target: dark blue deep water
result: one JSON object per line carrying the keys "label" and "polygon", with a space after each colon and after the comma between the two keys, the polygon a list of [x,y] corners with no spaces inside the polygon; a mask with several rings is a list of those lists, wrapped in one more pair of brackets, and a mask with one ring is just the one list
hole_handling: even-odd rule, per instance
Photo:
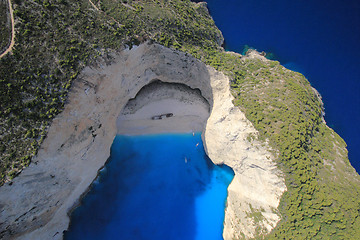
{"label": "dark blue deep water", "polygon": [[360,40],[360,0],[317,0],[311,1],[295,0],[206,0],[210,12],[214,19],[216,24],[223,33],[225,40],[225,49],[241,53],[245,44],[258,50],[273,54],[281,64],[293,70],[301,72],[322,95],[325,106],[325,119],[328,125],[336,131],[348,143],[349,158],[353,166],[360,172]]}
{"label": "dark blue deep water", "polygon": [[82,201],[81,205],[72,213],[69,231],[65,235],[65,239],[70,240],[94,239],[145,240],[222,240],[223,223],[227,192],[227,188],[233,177],[234,173],[228,166],[215,166],[204,152],[200,132],[194,135],[190,134],[170,134],[135,136],[117,136],[113,142],[110,159],[89,192]]}

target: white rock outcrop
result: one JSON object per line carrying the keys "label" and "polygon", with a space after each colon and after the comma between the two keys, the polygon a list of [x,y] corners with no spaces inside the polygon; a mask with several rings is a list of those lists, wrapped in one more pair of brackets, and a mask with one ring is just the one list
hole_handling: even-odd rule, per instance
{"label": "white rock outcrop", "polygon": [[69,224],[69,212],[74,207],[96,177],[99,169],[104,165],[109,156],[112,143],[117,131],[117,119],[129,99],[134,98],[141,88],[155,80],[172,83],[182,83],[193,89],[199,89],[210,106],[211,112],[203,135],[205,148],[212,161],[217,164],[223,163],[233,168],[235,176],[229,187],[224,226],[224,240],[242,237],[252,237],[260,225],[262,231],[272,229],[281,218],[275,213],[280,197],[286,188],[284,180],[276,166],[266,144],[248,140],[249,134],[256,135],[256,131],[240,110],[232,105],[232,98],[227,77],[186,54],[154,44],[145,43],[130,50],[126,49],[95,66],[87,67],[74,83],[69,98],[69,102],[62,113],[55,118],[49,130],[48,135],[32,164],[21,173],[10,185],[6,184],[0,188],[0,238],[9,239],[61,239],[63,231],[67,229]]}
{"label": "white rock outcrop", "polygon": [[235,174],[234,178],[228,188],[227,208],[225,213],[224,230],[223,235],[225,239],[236,239],[254,237],[256,233],[265,234],[271,231],[280,219],[280,217],[276,212],[282,193],[286,190],[285,182],[281,172],[277,169],[267,144],[256,140],[257,132],[253,126],[246,118],[244,114],[236,107],[232,103],[233,97],[230,92],[229,81],[225,76],[211,78],[211,85],[213,92],[213,104],[211,114],[207,122],[206,129],[204,135],[206,151],[211,160],[216,164],[225,164],[229,166],[234,170]]}

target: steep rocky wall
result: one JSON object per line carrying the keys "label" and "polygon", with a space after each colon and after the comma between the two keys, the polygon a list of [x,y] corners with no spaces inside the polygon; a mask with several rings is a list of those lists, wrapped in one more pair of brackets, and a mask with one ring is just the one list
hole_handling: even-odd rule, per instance
{"label": "steep rocky wall", "polygon": [[251,212],[261,211],[262,219],[260,225],[269,230],[275,225],[279,218],[272,210],[278,206],[280,196],[285,189],[284,180],[272,161],[272,157],[266,147],[255,141],[246,141],[250,133],[256,134],[255,130],[240,111],[232,105],[232,97],[229,90],[228,79],[225,75],[183,53],[160,46],[146,43],[130,50],[124,50],[93,66],[85,69],[75,82],[64,111],[53,121],[46,139],[33,163],[20,174],[11,184],[7,184],[0,188],[0,238],[11,239],[61,239],[63,231],[68,228],[69,220],[68,213],[74,207],[96,177],[99,169],[104,165],[110,154],[110,148],[117,131],[116,120],[129,99],[134,98],[141,88],[156,79],[163,82],[182,83],[194,89],[200,89],[202,96],[210,103],[211,113],[203,135],[205,146],[210,158],[216,163],[225,163],[234,169],[235,177],[229,188],[228,204],[225,217],[224,238],[231,239],[242,234],[251,237],[258,225],[252,219]]}
{"label": "steep rocky wall", "polygon": [[257,132],[241,111],[232,104],[233,97],[230,92],[229,81],[225,76],[215,78],[211,78],[211,85],[213,92],[213,107],[209,118],[207,122],[206,129],[204,134],[207,153],[211,160],[216,164],[225,164],[231,167],[235,173],[234,179],[228,188],[228,195],[224,226],[224,239],[238,239],[245,236],[246,238],[253,237],[255,232],[264,234],[270,232],[276,225],[280,218],[276,211],[282,194],[286,189],[285,182],[281,172],[277,169],[273,160],[274,158],[269,151],[270,149],[266,143],[262,143],[256,140]]}

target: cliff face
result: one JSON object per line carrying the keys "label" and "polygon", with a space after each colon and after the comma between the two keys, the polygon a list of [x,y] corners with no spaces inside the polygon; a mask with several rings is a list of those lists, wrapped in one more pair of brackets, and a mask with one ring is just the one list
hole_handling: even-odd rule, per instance
{"label": "cliff face", "polygon": [[61,239],[63,231],[67,229],[69,222],[68,214],[95,178],[99,169],[104,165],[110,153],[110,147],[117,132],[116,123],[118,116],[130,98],[134,98],[140,89],[154,80],[172,83],[182,83],[194,89],[198,89],[210,105],[211,111],[203,137],[209,157],[216,163],[225,163],[234,169],[235,177],[229,188],[228,206],[226,210],[224,238],[229,240],[242,233],[251,237],[257,223],[248,215],[255,210],[262,212],[261,226],[269,230],[273,228],[280,217],[271,211],[278,206],[281,194],[285,189],[284,181],[279,171],[275,167],[266,145],[261,145],[255,141],[251,143],[245,139],[251,134],[257,133],[241,111],[233,107],[227,77],[186,54],[157,45],[143,44],[138,47],[121,52],[95,66],[85,68],[74,84],[69,100],[63,112],[53,121],[48,135],[34,162],[17,177],[11,186],[5,185],[0,188],[1,220],[1,238],[36,239]]}
{"label": "cliff face", "polygon": [[[304,76],[286,69],[275,61],[268,61],[254,52],[245,57],[224,51],[219,45],[224,40],[204,5],[181,0],[135,1],[124,2],[108,0],[94,1],[96,8],[86,0],[30,1],[12,1],[17,33],[15,48],[0,60],[0,124],[0,184],[6,184],[0,188],[0,238],[59,238],[68,224],[67,213],[96,176],[97,170],[105,163],[115,132],[121,130],[115,123],[122,108],[145,85],[154,80],[182,83],[193,88],[198,88],[209,103],[212,113],[203,137],[209,154],[214,162],[225,162],[238,172],[230,188],[225,224],[225,235],[244,238],[256,233],[265,233],[279,218],[271,210],[284,188],[282,178],[273,167],[272,156],[285,175],[287,190],[282,196],[278,210],[282,217],[275,229],[264,239],[317,239],[336,238],[349,239],[360,235],[360,178],[348,161],[345,142],[322,121],[322,103]],[[132,46],[146,39],[186,52],[205,63],[226,74],[229,78],[182,53],[159,47],[143,47],[119,52],[125,45]],[[106,56],[108,51],[117,53],[82,71],[83,67],[95,61],[95,56]],[[229,79],[236,109],[232,107],[227,89]],[[244,118],[240,110],[258,131],[258,135]],[[265,196],[257,194],[262,185]],[[16,177],[31,162],[31,166]],[[212,137],[216,137],[218,142],[211,142]],[[235,126],[234,119],[241,123]],[[71,93],[67,104],[69,88]]]}
{"label": "cliff face", "polygon": [[242,237],[254,237],[255,232],[262,234],[270,232],[276,225],[280,218],[276,211],[282,194],[286,190],[285,181],[281,173],[276,167],[273,156],[270,152],[267,143],[262,143],[256,140],[258,133],[240,110],[232,104],[233,97],[230,92],[229,79],[222,76],[217,78],[211,79],[211,84],[213,91],[213,106],[210,117],[207,122],[205,133],[205,143],[208,155],[214,163],[219,164],[223,163],[231,167],[235,171],[235,176],[228,189],[228,195],[224,226],[224,239],[238,239]]}

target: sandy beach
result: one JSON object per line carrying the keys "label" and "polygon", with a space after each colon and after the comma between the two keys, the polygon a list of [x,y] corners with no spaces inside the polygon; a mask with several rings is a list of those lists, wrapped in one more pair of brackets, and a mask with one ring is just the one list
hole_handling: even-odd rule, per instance
{"label": "sandy beach", "polygon": [[154,82],[145,87],[139,92],[135,98],[130,100],[124,108],[117,120],[117,134],[134,135],[161,133],[194,132],[203,131],[207,120],[210,114],[210,107],[208,103],[200,94],[200,92],[180,84],[170,84],[158,82]]}

